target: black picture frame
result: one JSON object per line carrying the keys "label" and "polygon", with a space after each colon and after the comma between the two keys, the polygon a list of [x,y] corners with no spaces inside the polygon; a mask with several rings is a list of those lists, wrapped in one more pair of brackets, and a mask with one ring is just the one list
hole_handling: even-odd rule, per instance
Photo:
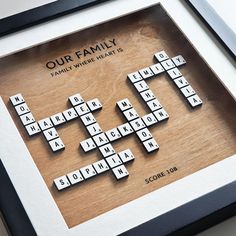
{"label": "black picture frame", "polygon": [[43,22],[48,21],[61,16],[80,10],[81,10],[109,0],[69,0],[71,1],[65,0],[59,0],[54,2],[40,6],[8,17],[0,19],[0,37],[20,30],[39,24]]}

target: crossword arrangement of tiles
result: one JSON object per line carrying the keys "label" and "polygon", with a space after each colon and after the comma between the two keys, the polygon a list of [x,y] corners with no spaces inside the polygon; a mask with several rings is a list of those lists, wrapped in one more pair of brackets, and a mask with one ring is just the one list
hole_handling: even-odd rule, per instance
{"label": "crossword arrangement of tiles", "polygon": [[69,97],[72,108],[66,110],[36,122],[32,114],[23,97],[20,93],[10,97],[10,99],[28,134],[32,136],[43,132],[45,138],[53,152],[62,150],[66,147],[58,134],[55,127],[78,118],[80,119],[91,137],[80,142],[80,146],[85,153],[98,148],[102,156],[101,160],[60,177],[53,181],[58,190],[61,190],[81,182],[94,176],[102,173],[111,169],[117,180],[127,177],[129,174],[124,164],[131,161],[135,158],[130,149],[116,153],[111,143],[129,135],[135,133],[145,149],[148,153],[158,150],[159,146],[148,129],[148,127],[168,119],[169,115],[160,103],[145,81],[166,71],[169,77],[180,91],[185,99],[192,108],[202,105],[202,101],[188,82],[182,75],[177,67],[187,64],[185,60],[181,55],[171,58],[170,59],[164,50],[155,54],[154,56],[158,63],[127,75],[129,80],[150,110],[150,113],[140,117],[131,103],[128,98],[122,100],[117,102],[117,106],[128,122],[105,132],[104,132],[96,120],[92,113],[95,111],[102,109],[102,105],[98,98],[85,102],[79,93]]}

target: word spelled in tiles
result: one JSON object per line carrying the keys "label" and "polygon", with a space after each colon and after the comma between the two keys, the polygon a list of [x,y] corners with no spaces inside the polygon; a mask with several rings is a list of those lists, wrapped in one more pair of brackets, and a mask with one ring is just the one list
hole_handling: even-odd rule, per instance
{"label": "word spelled in tiles", "polygon": [[61,190],[82,182],[90,178],[105,172],[111,170],[117,180],[127,177],[129,174],[124,164],[136,159],[130,149],[127,149],[118,153],[114,149],[111,143],[129,135],[135,134],[146,151],[150,153],[159,149],[158,144],[149,130],[148,127],[166,120],[170,117],[146,82],[149,79],[166,72],[178,89],[192,108],[202,105],[202,101],[186,79],[181,73],[177,67],[187,64],[185,60],[181,55],[171,58],[163,51],[155,53],[154,57],[158,63],[129,74],[127,76],[137,92],[150,111],[150,112],[141,118],[127,97],[115,103],[127,122],[104,132],[96,120],[92,113],[102,108],[102,105],[98,98],[85,102],[79,93],[68,98],[72,107],[66,110],[40,120],[37,122],[21,94],[17,94],[9,98],[29,136],[35,135],[42,132],[52,151],[54,152],[65,149],[65,147],[57,132],[56,127],[73,120],[79,119],[86,129],[90,137],[80,142],[80,146],[85,153],[98,148],[101,155],[102,159],[96,162],[55,179],[54,183],[58,190]]}

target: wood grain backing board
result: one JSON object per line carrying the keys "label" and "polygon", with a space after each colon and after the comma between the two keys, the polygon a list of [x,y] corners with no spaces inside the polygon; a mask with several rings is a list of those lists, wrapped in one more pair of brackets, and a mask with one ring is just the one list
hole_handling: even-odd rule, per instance
{"label": "wood grain backing board", "polygon": [[[130,15],[27,50],[0,60],[0,92],[38,168],[69,227],[72,227],[175,181],[236,153],[236,104],[228,93],[189,43],[161,7],[157,6]],[[78,119],[56,128],[66,147],[64,151],[55,154],[51,152],[42,134],[32,137],[28,136],[9,101],[9,96],[21,92],[37,121],[69,108],[68,97],[76,93],[80,93],[86,101],[97,97],[102,103],[103,109],[94,113],[95,117],[103,130],[106,131],[125,122],[124,117],[115,106],[117,101],[128,97],[141,117],[150,112],[126,78],[128,74],[156,63],[153,58],[153,54],[164,49],[170,57],[181,54],[187,60],[187,65],[179,69],[203,101],[203,106],[197,109],[191,109],[178,90],[165,74],[148,80],[148,84],[170,116],[168,121],[150,128],[152,134],[160,146],[160,151],[148,155],[134,134],[113,143],[114,148],[118,152],[128,148],[134,153],[135,159],[133,163],[125,164],[131,176],[118,182],[110,171],[58,193],[53,183],[54,179],[101,159],[100,152],[96,150],[85,154],[79,147],[79,142],[89,137],[83,125]],[[84,57],[76,58],[75,52],[114,39],[117,45]],[[45,67],[47,62],[64,56],[69,55],[73,56],[73,61],[51,70]],[[144,180],[160,172],[165,172],[165,176],[148,184]],[[94,62],[75,68],[75,64],[92,58]],[[179,169],[171,174],[167,174],[166,170],[175,167]],[[55,76],[55,72],[66,68],[67,72]],[[110,56],[105,57],[105,52],[114,51]],[[96,59],[100,54],[104,55],[104,59]],[[118,48],[122,48],[122,52],[117,52]]]}

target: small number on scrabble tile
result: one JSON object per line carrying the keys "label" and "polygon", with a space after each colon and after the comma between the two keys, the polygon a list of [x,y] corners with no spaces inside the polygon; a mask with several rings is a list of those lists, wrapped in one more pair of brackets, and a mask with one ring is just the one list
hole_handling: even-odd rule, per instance
{"label": "small number on scrabble tile", "polygon": [[182,55],[178,55],[178,56],[172,58],[173,61],[176,66],[180,66],[186,64],[186,62],[184,58],[183,59]]}
{"label": "small number on scrabble tile", "polygon": [[159,110],[158,109],[162,108],[161,104],[160,103],[157,99],[154,99],[148,102],[147,103],[148,107],[152,110],[151,111]]}
{"label": "small number on scrabble tile", "polygon": [[75,109],[79,116],[81,116],[90,112],[89,108],[88,107],[84,102],[83,104],[76,106],[75,105]]}
{"label": "small number on scrabble tile", "polygon": [[198,106],[201,105],[202,105],[202,101],[199,97],[198,95],[194,95],[192,96],[187,98],[188,101],[193,108]]}
{"label": "small number on scrabble tile", "polygon": [[115,153],[115,151],[111,144],[109,143],[104,145],[100,147],[99,148],[99,149],[103,157],[105,158]]}
{"label": "small number on scrabble tile", "polygon": [[160,74],[165,71],[161,64],[160,63],[156,63],[158,64],[155,64],[151,66],[150,67],[150,68],[154,73],[156,75]]}
{"label": "small number on scrabble tile", "polygon": [[166,112],[164,108],[160,109],[154,112],[153,113],[157,119],[159,121],[163,121],[169,118],[169,116],[167,112]]}
{"label": "small number on scrabble tile", "polygon": [[150,131],[146,128],[143,129],[136,132],[136,133],[141,141],[144,141],[148,139],[152,138],[152,133],[151,135]]}
{"label": "small number on scrabble tile", "polygon": [[10,97],[10,100],[13,106],[15,106],[20,104],[26,101],[24,99],[22,95],[22,94],[19,93]]}
{"label": "small number on scrabble tile", "polygon": [[154,115],[152,114],[154,113],[150,113],[142,117],[142,119],[146,125],[146,126],[150,126],[154,124],[158,123],[158,121]]}
{"label": "small number on scrabble tile", "polygon": [[92,177],[96,175],[96,172],[92,165],[87,165],[89,166],[86,166],[80,169],[80,171],[85,179],[91,178]]}
{"label": "small number on scrabble tile", "polygon": [[90,111],[93,111],[98,110],[102,108],[102,105],[98,98],[94,98],[96,99],[93,99],[87,102],[88,108],[89,106]]}
{"label": "small number on scrabble tile", "polygon": [[29,136],[32,136],[41,132],[41,131],[37,123],[35,122],[31,124],[25,126],[27,132]]}
{"label": "small number on scrabble tile", "polygon": [[109,142],[105,134],[103,133],[93,136],[93,138],[97,146],[101,146]]}
{"label": "small number on scrabble tile", "polygon": [[115,176],[117,180],[119,180],[125,177],[128,177],[129,175],[129,173],[124,165],[120,165],[120,166],[113,168],[112,171]]}
{"label": "small number on scrabble tile", "polygon": [[30,110],[27,105],[26,103],[22,103],[22,104],[15,106],[15,109],[17,113],[19,116],[27,113],[31,111]]}
{"label": "small number on scrabble tile", "polygon": [[183,94],[186,98],[195,94],[195,92],[191,86],[189,85],[180,89]]}
{"label": "small number on scrabble tile", "polygon": [[159,146],[156,141],[152,138],[153,139],[150,139],[144,142],[143,143],[144,146],[148,153],[149,151],[149,153],[155,151],[159,149]]}
{"label": "small number on scrabble tile", "polygon": [[35,122],[35,120],[32,114],[32,113],[29,112],[29,113],[22,115],[20,117],[21,120],[23,125],[25,126],[31,123]]}
{"label": "small number on scrabble tile", "polygon": [[127,98],[122,100],[121,100],[117,102],[117,105],[121,111],[124,111],[130,108],[132,108],[132,105],[128,99]]}
{"label": "small number on scrabble tile", "polygon": [[141,75],[137,72],[132,73],[128,74],[128,76],[127,76],[132,83],[134,83],[138,81],[142,80],[142,79]]}
{"label": "small number on scrabble tile", "polygon": [[44,131],[43,132],[44,135],[47,141],[49,141],[58,137],[59,136],[55,128],[52,128],[48,129]]}
{"label": "small number on scrabble tile", "polygon": [[171,69],[175,67],[175,64],[171,61],[173,60],[169,59],[168,60],[161,62],[161,63],[165,70],[167,70]]}
{"label": "small number on scrabble tile", "polygon": [[69,187],[70,185],[70,183],[66,176],[61,176],[61,177],[54,179],[54,183],[57,189],[58,190],[60,191],[61,190]]}
{"label": "small number on scrabble tile", "polygon": [[102,130],[99,125],[98,123],[93,123],[95,124],[92,124],[88,126],[86,126],[87,129],[90,135],[93,136],[102,132]]}
{"label": "small number on scrabble tile", "polygon": [[58,150],[62,150],[66,147],[65,146],[61,139],[59,138],[57,138],[51,141],[49,141],[49,144],[53,152],[60,151]]}
{"label": "small number on scrabble tile", "polygon": [[135,159],[134,155],[133,154],[130,149],[126,149],[126,150],[119,152],[118,154],[121,159],[123,163],[126,163]]}
{"label": "small number on scrabble tile", "polygon": [[185,78],[186,77],[181,76],[181,77],[174,79],[174,82],[178,88],[182,88],[190,84],[188,82]]}
{"label": "small number on scrabble tile", "polygon": [[130,122],[131,125],[134,130],[137,131],[145,127],[145,125],[141,118],[138,118]]}
{"label": "small number on scrabble tile", "polygon": [[40,125],[41,130],[43,130],[53,127],[53,125],[50,119],[51,118],[47,118],[43,119],[39,121],[38,120],[39,127]]}
{"label": "small number on scrabble tile", "polygon": [[64,111],[63,110],[63,114],[67,121],[73,120],[74,119],[78,117],[78,115],[74,108],[69,108],[71,109],[68,109]]}
{"label": "small number on scrabble tile", "polygon": [[83,181],[84,179],[79,170],[77,170],[72,172],[71,172],[67,174],[67,177],[72,185],[76,184]]}
{"label": "small number on scrabble tile", "polygon": [[93,138],[89,138],[80,142],[80,146],[81,146],[84,152],[87,152],[92,150],[96,148],[96,146],[93,140],[91,139]]}
{"label": "small number on scrabble tile", "polygon": [[74,106],[79,105],[80,104],[84,102],[84,101],[80,94],[78,93],[69,97],[69,100],[73,107]]}
{"label": "small number on scrabble tile", "polygon": [[103,159],[101,160],[96,162],[92,164],[94,168],[98,174],[102,173],[110,169],[105,160]]}
{"label": "small number on scrabble tile", "polygon": [[132,128],[129,123],[124,123],[126,124],[123,124],[117,127],[119,131],[123,137],[128,135],[134,132]]}
{"label": "small number on scrabble tile", "polygon": [[127,120],[130,121],[136,119],[138,116],[139,118],[139,116],[134,108],[132,108],[130,109],[123,112],[123,113]]}
{"label": "small number on scrabble tile", "polygon": [[84,125],[87,126],[96,122],[96,120],[93,115],[92,113],[87,113],[89,114],[86,114],[82,116],[80,116],[81,119]]}
{"label": "small number on scrabble tile", "polygon": [[159,62],[161,62],[165,60],[169,59],[169,58],[165,51],[159,51],[161,52],[157,52],[154,56]]}
{"label": "small number on scrabble tile", "polygon": [[52,122],[54,125],[55,126],[65,123],[66,121],[62,113],[58,113],[50,117],[52,121]]}
{"label": "small number on scrabble tile", "polygon": [[146,102],[147,102],[155,98],[155,96],[152,92],[151,90],[147,90],[145,91],[140,93],[140,94],[144,100]]}
{"label": "small number on scrabble tile", "polygon": [[167,72],[171,79],[175,79],[183,75],[181,73],[177,68],[174,68],[167,71]]}
{"label": "small number on scrabble tile", "polygon": [[115,167],[122,164],[122,162],[117,154],[114,154],[114,155],[107,157],[106,160],[108,164],[110,167],[111,168]]}
{"label": "small number on scrabble tile", "polygon": [[117,128],[114,128],[105,132],[107,137],[108,137],[108,138],[110,142],[120,139],[122,137]]}
{"label": "small number on scrabble tile", "polygon": [[147,68],[144,68],[140,70],[139,71],[139,72],[141,75],[143,79],[147,79],[153,77],[154,75],[154,74],[150,68],[149,67],[145,67]]}
{"label": "small number on scrabble tile", "polygon": [[148,89],[149,89],[149,87],[145,81],[144,80],[134,83],[134,85],[136,89],[138,92],[142,92]]}

